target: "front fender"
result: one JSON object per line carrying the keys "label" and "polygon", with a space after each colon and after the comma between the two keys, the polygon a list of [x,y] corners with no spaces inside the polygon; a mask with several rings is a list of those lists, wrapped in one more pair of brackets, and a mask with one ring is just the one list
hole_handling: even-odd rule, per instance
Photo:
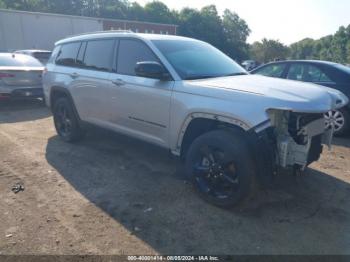
{"label": "front fender", "polygon": [[181,153],[181,146],[188,127],[193,120],[198,119],[205,119],[218,121],[218,122],[235,126],[242,129],[242,130],[247,131],[252,128],[251,127],[251,126],[245,122],[239,119],[234,119],[236,118],[215,114],[206,113],[200,112],[195,112],[188,115],[181,126],[181,127],[180,131],[176,140],[176,147],[171,151],[176,155],[180,155]]}

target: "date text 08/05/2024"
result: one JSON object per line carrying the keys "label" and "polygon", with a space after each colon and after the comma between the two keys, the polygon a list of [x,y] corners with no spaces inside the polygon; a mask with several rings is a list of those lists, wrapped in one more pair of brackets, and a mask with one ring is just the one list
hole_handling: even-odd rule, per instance
{"label": "date text 08/05/2024", "polygon": [[219,257],[215,256],[129,256],[127,257],[128,261],[218,261],[220,260]]}

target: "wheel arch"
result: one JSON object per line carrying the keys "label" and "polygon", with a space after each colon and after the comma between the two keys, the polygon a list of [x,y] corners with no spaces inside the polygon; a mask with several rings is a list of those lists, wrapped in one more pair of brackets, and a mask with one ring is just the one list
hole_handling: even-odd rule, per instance
{"label": "wheel arch", "polygon": [[50,95],[50,107],[52,112],[54,105],[54,104],[56,100],[62,97],[66,97],[69,100],[78,119],[80,122],[80,118],[77,110],[72,96],[70,92],[65,88],[58,86],[54,86],[51,88]]}
{"label": "wheel arch", "polygon": [[173,151],[174,154],[179,156],[184,157],[189,147],[194,140],[194,139],[203,134],[210,131],[219,129],[224,128],[229,128],[245,133],[251,128],[248,124],[238,119],[220,115],[207,113],[192,113],[187,117],[182,126],[179,133],[176,146],[176,150]]}
{"label": "wheel arch", "polygon": [[269,121],[266,121],[256,126],[252,127],[246,123],[236,119],[222,117],[210,114],[195,114],[185,121],[184,125],[182,127],[177,146],[177,152],[172,151],[175,155],[180,156],[183,161],[192,142],[199,136],[207,132],[220,129],[227,129],[237,135],[241,136],[246,142],[252,155],[252,157],[256,166],[256,173],[259,184],[265,186],[270,186],[272,182],[275,171],[275,150],[273,141],[271,141],[271,137],[273,134],[273,128],[269,125]]}

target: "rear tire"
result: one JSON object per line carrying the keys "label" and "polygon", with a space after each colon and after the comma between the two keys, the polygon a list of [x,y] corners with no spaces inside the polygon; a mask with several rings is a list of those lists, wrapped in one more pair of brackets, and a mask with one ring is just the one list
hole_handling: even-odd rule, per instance
{"label": "rear tire", "polygon": [[57,133],[64,141],[69,142],[75,142],[82,139],[84,133],[82,129],[80,128],[79,121],[75,113],[72,105],[68,98],[62,97],[55,101],[53,108],[53,114],[54,122]]}
{"label": "rear tire", "polygon": [[186,156],[186,161],[185,165],[187,174],[200,197],[206,201],[219,207],[228,208],[235,206],[250,194],[255,174],[255,167],[253,159],[247,143],[246,143],[242,133],[238,131],[216,130],[204,134],[200,136],[192,143]]}

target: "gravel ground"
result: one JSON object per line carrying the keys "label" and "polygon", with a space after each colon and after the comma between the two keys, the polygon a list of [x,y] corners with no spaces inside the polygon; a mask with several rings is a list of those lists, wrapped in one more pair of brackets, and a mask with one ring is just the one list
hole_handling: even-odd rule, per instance
{"label": "gravel ground", "polygon": [[[350,139],[335,139],[332,152],[325,150],[321,160],[310,167],[303,176],[280,175],[272,189],[259,191],[244,207],[229,212],[209,205],[197,197],[190,185],[184,181],[180,166],[166,151],[138,141],[97,129],[90,132],[85,140],[77,144],[66,144],[56,136],[49,110],[39,101],[28,101],[0,102],[0,254],[199,254],[350,254]],[[16,194],[10,190],[18,182],[25,188]]]}

